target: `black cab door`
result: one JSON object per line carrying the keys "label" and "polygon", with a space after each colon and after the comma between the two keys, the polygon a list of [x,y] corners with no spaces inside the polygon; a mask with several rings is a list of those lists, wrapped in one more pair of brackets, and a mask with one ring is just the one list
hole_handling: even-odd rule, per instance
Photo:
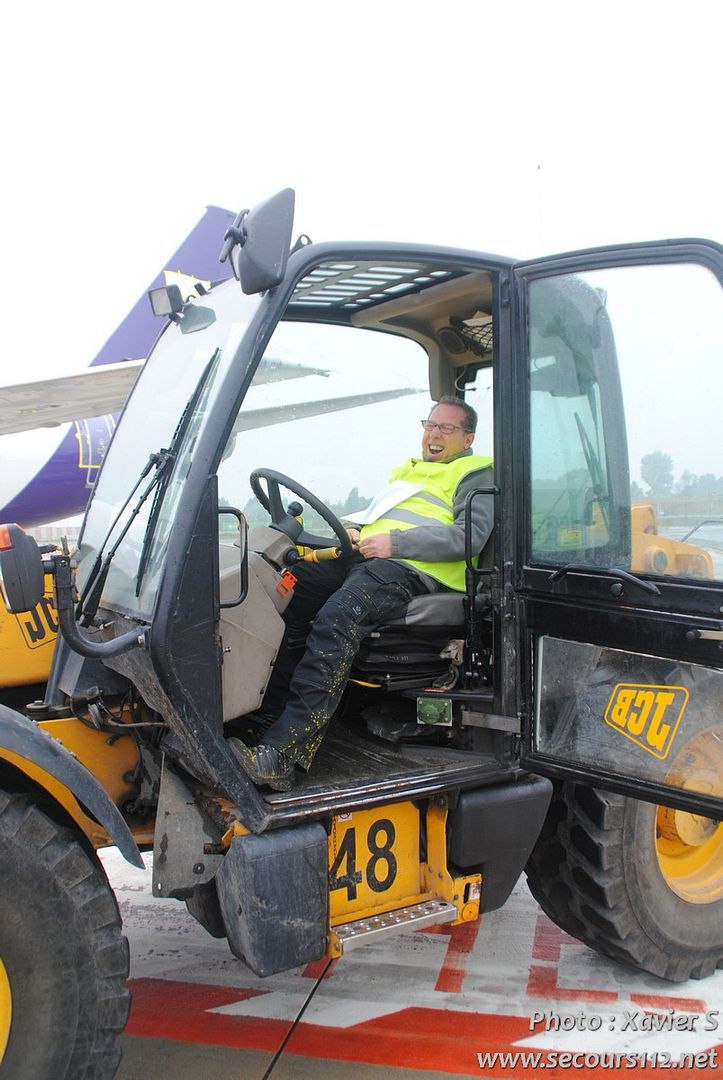
{"label": "black cab door", "polygon": [[720,372],[723,361],[723,247],[704,241],[678,241],[575,253],[517,265],[513,271],[514,367],[509,406],[513,417],[514,518],[516,526],[512,614],[521,672],[519,708],[525,722],[524,764],[537,773],[582,779],[595,785],[716,818],[723,818],[723,451]]}

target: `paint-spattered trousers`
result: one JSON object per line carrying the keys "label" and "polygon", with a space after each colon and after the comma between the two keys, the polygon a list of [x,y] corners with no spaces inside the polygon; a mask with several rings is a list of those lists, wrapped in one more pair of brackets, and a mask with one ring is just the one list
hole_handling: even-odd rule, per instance
{"label": "paint-spattered trousers", "polygon": [[363,639],[370,632],[402,614],[412,597],[427,591],[420,577],[403,563],[389,559],[371,559],[355,556],[348,560],[318,564],[304,564],[299,567],[294,596],[285,613],[286,631],[264,701],[264,713],[279,716],[263,735],[263,742],[285,752],[303,768],[308,769],[343,693],[355,657]]}

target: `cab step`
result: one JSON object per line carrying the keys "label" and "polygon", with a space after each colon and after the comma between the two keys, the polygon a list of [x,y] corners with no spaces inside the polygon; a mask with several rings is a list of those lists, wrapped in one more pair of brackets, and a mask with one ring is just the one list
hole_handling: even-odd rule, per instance
{"label": "cab step", "polygon": [[361,945],[375,941],[405,929],[418,929],[435,924],[451,922],[460,917],[455,904],[441,900],[431,899],[381,914],[336,925],[333,930],[344,952]]}

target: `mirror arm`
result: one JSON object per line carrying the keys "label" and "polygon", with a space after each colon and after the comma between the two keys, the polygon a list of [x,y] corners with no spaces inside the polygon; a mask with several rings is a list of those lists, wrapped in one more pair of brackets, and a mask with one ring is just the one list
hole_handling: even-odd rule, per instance
{"label": "mirror arm", "polygon": [[[244,220],[249,213],[249,209],[245,208],[238,213],[233,223],[226,231],[224,235],[224,243],[219,256],[219,262],[224,263],[229,257],[235,246],[243,247],[246,241],[247,237],[246,229],[243,225]],[[231,262],[235,278],[239,279],[233,260]]]}

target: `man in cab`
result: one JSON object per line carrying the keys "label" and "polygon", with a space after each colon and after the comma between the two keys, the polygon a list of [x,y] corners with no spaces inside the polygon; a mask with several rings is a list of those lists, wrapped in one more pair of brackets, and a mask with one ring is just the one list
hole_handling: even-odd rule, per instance
{"label": "man in cab", "polygon": [[[345,688],[351,667],[365,635],[403,614],[413,596],[442,590],[465,591],[465,503],[470,491],[493,486],[492,459],[472,453],[477,421],[475,410],[460,398],[442,397],[422,423],[422,456],[410,458],[391,473],[389,487],[373,503],[384,507],[381,515],[359,529],[348,530],[355,552],[349,559],[300,565],[294,595],[285,613],[286,631],[263,705],[264,714],[276,717],[263,733],[263,742],[250,748],[235,737],[229,741],[242,767],[255,784],[283,791],[292,789],[298,768],[308,771]],[[481,551],[492,534],[494,510],[492,495],[476,498],[471,525],[473,550]]]}

